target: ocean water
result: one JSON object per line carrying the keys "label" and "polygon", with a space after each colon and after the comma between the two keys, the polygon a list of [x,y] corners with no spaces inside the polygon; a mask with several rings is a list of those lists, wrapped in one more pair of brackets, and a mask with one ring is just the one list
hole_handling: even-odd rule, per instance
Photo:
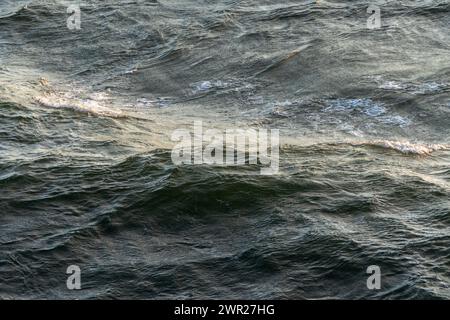
{"label": "ocean water", "polygon": [[[450,299],[450,1],[439,0],[409,1],[126,0],[94,0],[70,1],[50,0],[0,1],[0,299],[189,299]],[[197,119],[209,128],[264,128],[280,130],[280,167],[278,175],[265,176],[254,166],[175,165],[171,158],[173,130],[190,127]],[[82,290],[67,290],[67,266],[76,265],[81,268]],[[369,290],[366,285],[368,266],[379,265],[382,275],[381,290]],[[80,3],[80,30],[67,28],[68,6]],[[368,8],[372,3],[381,9],[381,28],[368,29]]]}

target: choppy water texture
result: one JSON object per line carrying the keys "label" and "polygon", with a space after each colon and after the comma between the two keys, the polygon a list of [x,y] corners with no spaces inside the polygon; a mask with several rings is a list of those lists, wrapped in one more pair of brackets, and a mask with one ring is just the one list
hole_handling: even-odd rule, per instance
{"label": "choppy water texture", "polygon": [[[366,298],[371,299],[450,298],[450,117],[450,1],[378,1],[134,0],[81,0],[81,31],[66,28],[68,0],[0,1],[0,298],[156,298]],[[202,120],[206,128],[272,128],[281,130],[280,175],[261,176],[255,167],[174,166],[170,158],[171,134],[175,128],[190,128],[194,120]],[[69,291],[66,287],[66,268],[74,263],[82,269],[82,291]],[[369,291],[366,286],[367,266],[379,265],[382,272],[382,290]],[[367,29],[368,3],[381,6],[382,28],[373,30]]]}

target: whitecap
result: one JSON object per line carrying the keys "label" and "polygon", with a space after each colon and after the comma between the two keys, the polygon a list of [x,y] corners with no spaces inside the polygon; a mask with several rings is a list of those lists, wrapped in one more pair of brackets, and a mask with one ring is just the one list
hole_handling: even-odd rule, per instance
{"label": "whitecap", "polygon": [[403,91],[415,95],[421,95],[435,93],[439,92],[448,87],[448,84],[436,82],[427,82],[419,83],[403,82],[392,80],[385,81],[379,78],[376,78],[376,81],[380,83],[378,88],[385,90],[399,91]]}
{"label": "whitecap", "polygon": [[367,98],[362,99],[338,99],[329,101],[328,107],[325,108],[325,111],[336,111],[340,112],[345,111],[351,111],[356,110],[362,112],[371,117],[376,117],[386,113],[385,107],[381,104],[375,102]]}
{"label": "whitecap", "polygon": [[428,155],[436,151],[449,149],[449,146],[441,144],[428,144],[414,143],[406,141],[377,140],[376,141],[372,141],[364,143],[365,145],[369,145],[394,150],[405,154]]}
{"label": "whitecap", "polygon": [[245,91],[251,91],[254,89],[255,85],[239,79],[229,79],[225,80],[207,80],[198,82],[191,84],[191,95],[203,94],[219,90],[225,91],[228,90],[236,92]]}
{"label": "whitecap", "polygon": [[214,83],[210,81],[204,81],[197,83],[193,84],[193,88],[192,93],[195,94],[196,94],[209,91],[215,87],[220,85],[222,83],[216,82]]}
{"label": "whitecap", "polygon": [[71,97],[67,95],[64,96],[52,93],[41,96],[35,97],[35,101],[42,105],[46,107],[60,109],[69,109],[74,111],[92,114],[102,116],[112,117],[116,118],[127,117],[121,110],[116,110],[106,107],[102,105],[97,101],[92,99],[80,99]]}
{"label": "whitecap", "polygon": [[389,90],[403,90],[407,88],[408,87],[406,84],[396,81],[386,81],[379,86],[380,89]]}

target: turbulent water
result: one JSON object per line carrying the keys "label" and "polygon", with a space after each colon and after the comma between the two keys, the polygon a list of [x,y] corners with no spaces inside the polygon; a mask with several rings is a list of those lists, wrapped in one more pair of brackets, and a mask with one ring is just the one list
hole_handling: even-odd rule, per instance
{"label": "turbulent water", "polygon": [[[353,299],[449,299],[450,293],[450,2],[441,0],[415,1],[119,0],[82,0],[81,5],[81,30],[69,30],[67,8],[76,1],[42,0],[0,1],[0,299],[46,298],[79,299],[120,298],[157,299],[189,298],[306,299],[324,298]],[[171,158],[173,130],[190,127],[198,119],[208,128],[267,128],[280,130],[280,173],[264,177],[256,166],[175,165]],[[66,268],[72,264],[81,268],[82,290],[68,291]],[[367,268],[372,265],[381,267],[382,290],[367,290]],[[368,29],[369,4],[380,6],[381,28]]]}

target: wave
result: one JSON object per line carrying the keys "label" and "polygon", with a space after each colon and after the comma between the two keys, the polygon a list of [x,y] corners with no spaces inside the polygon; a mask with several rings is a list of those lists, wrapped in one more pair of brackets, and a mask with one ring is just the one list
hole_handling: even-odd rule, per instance
{"label": "wave", "polygon": [[46,107],[60,109],[67,109],[79,112],[102,116],[117,118],[123,118],[128,117],[123,111],[109,108],[102,105],[97,101],[92,99],[81,99],[68,96],[61,96],[55,93],[51,93],[41,96],[35,97],[34,100],[40,104]]}
{"label": "wave", "polygon": [[442,144],[426,144],[414,143],[406,141],[377,140],[373,141],[365,142],[360,145],[379,147],[389,149],[405,154],[426,155],[431,155],[433,152],[441,150],[449,150],[450,146]]}
{"label": "wave", "polygon": [[389,110],[385,104],[378,102],[376,102],[369,98],[349,99],[340,98],[338,99],[328,101],[324,111],[327,112],[353,113],[357,112],[371,118],[375,119],[379,122],[389,125],[393,125],[401,127],[405,127],[411,125],[411,120],[398,114],[388,114]]}
{"label": "wave", "polygon": [[11,17],[19,13],[20,12],[29,5],[32,1],[30,0],[24,0],[20,1],[14,0],[15,1],[6,0],[2,0],[3,4],[0,4],[0,19],[2,18],[6,18]]}
{"label": "wave", "polygon": [[381,76],[370,77],[377,83],[379,89],[390,91],[403,92],[408,93],[412,95],[423,95],[443,93],[450,88],[450,84],[446,82],[442,81],[435,81],[415,82],[395,80],[389,79],[385,79]]}

